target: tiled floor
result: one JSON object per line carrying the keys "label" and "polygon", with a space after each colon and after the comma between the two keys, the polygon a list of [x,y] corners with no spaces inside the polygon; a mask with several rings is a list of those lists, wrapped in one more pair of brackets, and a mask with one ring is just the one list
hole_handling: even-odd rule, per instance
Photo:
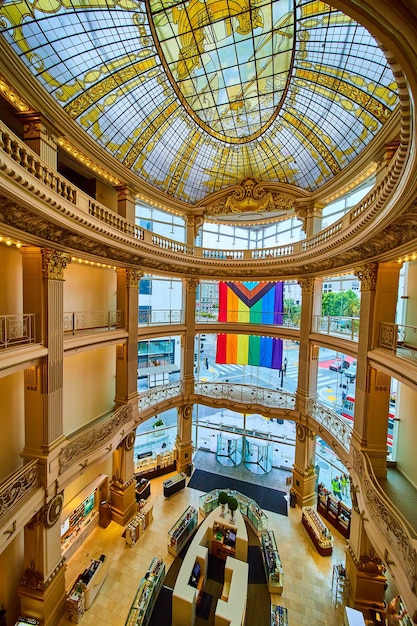
{"label": "tiled floor", "polygon": [[[140,581],[154,556],[163,557],[167,570],[174,559],[167,551],[167,532],[190,503],[197,507],[201,492],[187,488],[167,499],[163,497],[162,484],[167,475],[151,480],[151,494],[148,500],[153,506],[153,521],[133,547],[128,547],[122,537],[123,528],[112,521],[107,529],[97,528],[68,563],[66,575],[67,589],[71,588],[78,575],[90,563],[90,559],[106,554],[111,561],[109,572],[101,590],[91,607],[84,614],[80,621],[80,625],[124,626],[129,609]],[[334,549],[332,557],[323,557],[318,554],[301,523],[301,509],[288,507],[288,518],[268,511],[268,529],[274,531],[284,570],[284,590],[282,596],[275,596],[273,600],[289,609],[289,626],[343,626],[343,608],[340,603],[336,604],[331,590],[333,565],[345,562],[344,551],[345,539],[334,529]],[[275,477],[268,475],[268,480],[274,479],[274,487],[285,490],[285,481],[288,471],[274,470]],[[210,471],[207,457],[206,461],[197,456],[195,460],[197,466]],[[72,623],[63,618],[59,626],[68,626]],[[223,469],[215,465],[217,470]]]}

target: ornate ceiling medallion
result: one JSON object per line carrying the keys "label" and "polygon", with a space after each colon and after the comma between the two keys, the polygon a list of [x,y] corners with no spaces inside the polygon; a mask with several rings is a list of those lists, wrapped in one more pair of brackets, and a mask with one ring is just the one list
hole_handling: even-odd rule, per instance
{"label": "ornate ceiling medallion", "polygon": [[294,0],[237,0],[231,3],[226,0],[189,0],[174,2],[170,0],[150,0],[149,5],[150,18],[155,40],[169,78],[182,103],[195,121],[214,137],[227,142],[238,143],[249,141],[257,137],[272,123],[279,111],[281,103],[286,92],[293,58],[295,21]]}

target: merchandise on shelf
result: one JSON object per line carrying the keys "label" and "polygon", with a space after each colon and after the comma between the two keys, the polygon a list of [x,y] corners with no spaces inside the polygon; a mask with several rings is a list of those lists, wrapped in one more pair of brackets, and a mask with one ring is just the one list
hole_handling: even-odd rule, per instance
{"label": "merchandise on shelf", "polygon": [[189,506],[182,515],[168,532],[168,549],[170,553],[176,556],[179,552],[188,538],[196,528],[198,521],[198,512],[196,508],[192,506]]}
{"label": "merchandise on shelf", "polygon": [[124,626],[146,626],[152,614],[153,609],[160,590],[162,586],[165,575],[165,565],[162,559],[154,557],[144,577],[140,583],[126,621]]}
{"label": "merchandise on shelf", "polygon": [[274,531],[264,531],[261,536],[261,540],[262,554],[269,593],[282,593],[283,589],[283,580],[284,578],[282,564],[276,543]]}
{"label": "merchandise on shelf", "polygon": [[141,502],[138,504],[139,510],[126,527],[122,536],[125,538],[127,546],[133,547],[141,535],[149,525],[153,518],[152,512],[153,510],[153,505],[148,505],[144,499],[143,506]]}
{"label": "merchandise on shelf", "polygon": [[278,605],[272,604],[271,607],[271,626],[288,626],[288,610],[283,607]]}
{"label": "merchandise on shelf", "polygon": [[331,555],[333,550],[333,539],[328,529],[314,508],[310,506],[302,507],[302,522],[319,553],[324,556]]}

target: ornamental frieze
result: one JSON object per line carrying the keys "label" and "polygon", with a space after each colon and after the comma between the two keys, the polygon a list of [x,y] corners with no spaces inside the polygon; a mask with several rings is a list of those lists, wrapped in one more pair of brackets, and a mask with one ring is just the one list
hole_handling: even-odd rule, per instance
{"label": "ornamental frieze", "polygon": [[131,403],[122,406],[114,413],[112,417],[103,423],[73,438],[61,451],[58,458],[59,462],[59,474],[61,474],[77,462],[84,467],[87,465],[87,461],[80,462],[89,453],[102,446],[115,435],[117,431],[122,424],[131,420],[133,411]]}

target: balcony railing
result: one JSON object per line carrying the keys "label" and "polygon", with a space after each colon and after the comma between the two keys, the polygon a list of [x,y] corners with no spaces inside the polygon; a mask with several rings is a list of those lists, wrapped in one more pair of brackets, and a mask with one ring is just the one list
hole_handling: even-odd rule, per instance
{"label": "balcony railing", "polygon": [[[241,323],[259,325],[269,325],[295,328],[299,328],[300,320],[299,315],[297,316],[290,312],[264,311],[241,311],[228,309],[225,315],[227,318],[227,323]],[[215,323],[219,321],[218,318],[219,313],[216,308],[215,310],[210,310],[196,311],[196,323]]]}
{"label": "balcony railing", "polygon": [[160,310],[152,309],[150,310],[140,310],[138,314],[138,325],[143,326],[147,326],[167,324],[180,324],[184,323],[184,310],[174,310],[166,309]]}
{"label": "balcony railing", "polygon": [[123,311],[119,310],[115,310],[111,311],[90,311],[72,312],[64,313],[64,333],[69,333],[74,334],[78,332],[113,330],[123,327],[123,320],[124,318]]}
{"label": "balcony railing", "polygon": [[315,315],[313,319],[313,331],[318,333],[345,338],[354,341],[358,341],[359,329],[359,317],[333,316]]}
{"label": "balcony railing", "polygon": [[0,316],[0,350],[27,344],[35,343],[35,314],[18,314],[14,315]]}
{"label": "balcony railing", "polygon": [[32,493],[39,486],[37,460],[33,460],[25,465],[5,480],[0,486],[0,523],[10,515],[19,507],[23,499]]}
{"label": "balcony railing", "polygon": [[391,323],[381,322],[379,328],[379,336],[378,347],[388,351],[397,356],[411,359],[415,361],[417,358],[417,326],[395,324]]}

